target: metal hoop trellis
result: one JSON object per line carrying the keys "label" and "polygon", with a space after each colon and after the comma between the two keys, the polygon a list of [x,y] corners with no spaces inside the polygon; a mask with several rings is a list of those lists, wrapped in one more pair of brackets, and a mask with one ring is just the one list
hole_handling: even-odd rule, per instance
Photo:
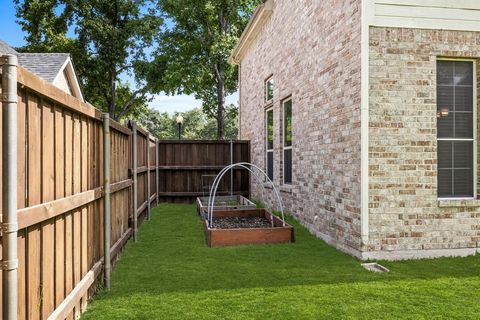
{"label": "metal hoop trellis", "polygon": [[[285,227],[285,222],[283,206],[279,193],[273,182],[263,170],[257,166],[251,163],[245,162],[240,162],[227,166],[220,171],[215,178],[209,193],[209,197],[208,201],[207,212],[208,226],[212,229],[213,221],[213,209],[215,201],[216,193],[220,182],[224,175],[230,170],[236,167],[240,167],[244,168],[250,172],[256,177],[259,182],[262,182],[261,178],[251,169],[253,168],[257,169],[266,179],[269,184],[271,185],[278,202],[280,209],[283,225]],[[273,215],[271,218],[273,224]]]}

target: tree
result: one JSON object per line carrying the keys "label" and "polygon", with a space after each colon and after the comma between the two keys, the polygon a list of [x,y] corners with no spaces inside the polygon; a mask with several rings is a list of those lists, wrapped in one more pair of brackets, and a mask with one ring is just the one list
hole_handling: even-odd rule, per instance
{"label": "tree", "polygon": [[[225,97],[237,91],[237,68],[228,64],[228,58],[256,5],[264,1],[258,0],[158,0],[158,5],[165,18],[172,22],[172,26],[162,32],[154,60],[145,76],[156,91],[164,91],[170,94],[192,94],[203,102],[203,110],[208,117],[216,120],[217,126],[216,135],[218,139],[223,139],[225,135]],[[162,76],[158,77],[157,70],[162,70]]]}
{"label": "tree", "polygon": [[[15,0],[16,14],[23,29],[27,34],[26,39],[27,45],[19,50],[34,52],[71,52],[83,90],[91,103],[108,112],[114,120],[118,120],[136,112],[136,108],[145,106],[149,89],[148,83],[140,76],[147,61],[147,51],[155,42],[162,24],[162,19],[156,12],[153,0],[117,0],[113,1],[95,0]],[[136,86],[135,90],[127,83],[120,80],[121,74],[133,77]],[[69,38],[69,31],[74,30],[74,36]]]}
{"label": "tree", "polygon": [[[196,108],[189,111],[182,113],[184,120],[182,127],[182,138],[194,140],[210,140],[216,138],[216,121],[212,118],[207,118],[200,108]],[[137,118],[138,124],[155,136],[160,139],[177,139],[178,135],[178,128],[176,123],[176,119],[178,112],[171,115],[167,113],[161,113],[157,110],[149,109]],[[236,139],[238,135],[237,109],[232,104],[226,107],[225,128],[225,139]]]}

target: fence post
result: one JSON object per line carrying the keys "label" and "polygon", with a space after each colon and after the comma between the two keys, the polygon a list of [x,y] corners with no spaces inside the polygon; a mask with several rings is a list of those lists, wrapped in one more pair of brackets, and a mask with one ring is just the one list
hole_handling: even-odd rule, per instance
{"label": "fence post", "polygon": [[[230,171],[230,193],[232,196],[234,191],[233,188],[233,167]],[[233,142],[234,141],[230,140],[230,165],[234,164],[233,163]]]}
{"label": "fence post", "polygon": [[137,221],[138,199],[137,173],[138,168],[137,149],[137,127],[135,122],[132,122],[132,165],[133,187],[133,236],[135,243],[137,240]]}
{"label": "fence post", "polygon": [[159,154],[158,156],[159,148],[159,143],[158,139],[155,139],[155,174],[156,180],[155,178],[156,192],[156,206],[160,205],[159,204]]}
{"label": "fence post", "polygon": [[2,240],[3,254],[2,266],[3,282],[3,319],[8,320],[13,320],[17,319],[17,271],[18,267],[17,250],[17,233],[18,229],[17,218],[17,57],[13,55],[6,55],[1,58],[3,63],[2,70],[2,104],[3,126],[3,138],[2,173],[3,177],[2,204],[3,221],[1,227],[3,234]]}
{"label": "fence post", "polygon": [[110,284],[111,260],[110,254],[111,232],[111,208],[110,201],[111,199],[110,182],[110,121],[109,114],[104,112],[103,117],[103,123],[104,133],[103,137],[104,149],[103,147],[104,157],[103,161],[104,169],[103,167],[104,173],[104,278],[105,286],[108,290],[110,288]]}
{"label": "fence post", "polygon": [[150,220],[151,218],[151,205],[150,201],[151,185],[151,181],[150,162],[150,134],[147,134],[147,145],[146,143],[147,148],[146,153],[147,153],[146,158],[147,156],[147,191],[146,189],[147,195],[147,219]]}

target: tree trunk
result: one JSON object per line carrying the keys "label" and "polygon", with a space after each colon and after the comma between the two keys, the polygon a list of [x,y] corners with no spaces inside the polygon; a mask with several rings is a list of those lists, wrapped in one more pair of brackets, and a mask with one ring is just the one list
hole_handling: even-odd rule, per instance
{"label": "tree trunk", "polygon": [[[224,70],[221,63],[217,63],[215,67],[217,79],[217,114],[216,118],[217,122],[217,139],[222,140],[224,139],[224,129],[225,117],[224,113],[225,109],[225,91]],[[219,13],[219,30],[222,37],[225,35],[227,27],[227,20],[226,22],[224,11],[227,6],[226,2],[223,2],[220,8]]]}
{"label": "tree trunk", "polygon": [[110,116],[113,120],[118,121],[117,116],[115,112],[116,106],[116,70],[112,70],[110,80],[110,91],[111,89],[110,95],[111,95],[108,108],[108,112]]}
{"label": "tree trunk", "polygon": [[225,107],[225,102],[224,85],[222,80],[222,84],[218,83],[218,94],[217,117],[217,139],[222,140],[224,139],[224,125],[225,117],[224,113]]}

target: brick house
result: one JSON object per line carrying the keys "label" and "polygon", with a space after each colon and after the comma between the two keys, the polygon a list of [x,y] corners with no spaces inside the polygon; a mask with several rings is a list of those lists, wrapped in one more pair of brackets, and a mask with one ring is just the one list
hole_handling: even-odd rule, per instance
{"label": "brick house", "polygon": [[[480,202],[478,195],[477,118],[477,84],[479,77],[477,62],[480,57],[480,2],[475,0],[456,1],[408,0],[269,0],[257,9],[229,59],[240,67],[240,124],[241,138],[251,140],[252,161],[266,170],[280,190],[287,210],[312,232],[332,245],[361,259],[406,259],[410,258],[471,255],[480,252]],[[259,185],[252,181],[252,194],[272,207],[274,198],[265,185]]]}

